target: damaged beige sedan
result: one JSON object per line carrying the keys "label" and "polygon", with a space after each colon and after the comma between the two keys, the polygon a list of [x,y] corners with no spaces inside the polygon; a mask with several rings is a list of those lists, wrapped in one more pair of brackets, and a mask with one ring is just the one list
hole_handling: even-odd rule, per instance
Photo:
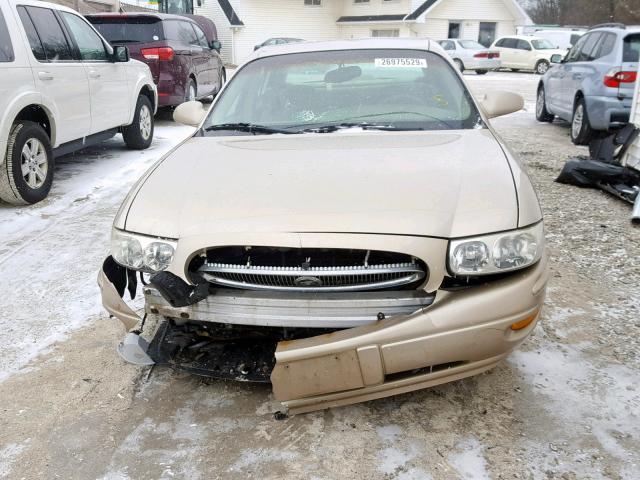
{"label": "damaged beige sedan", "polygon": [[[504,92],[489,93],[476,101],[461,76],[438,44],[422,40],[377,39],[358,41],[295,44],[261,49],[240,68],[207,111],[197,102],[184,103],[175,111],[176,120],[197,126],[197,132],[160,160],[132,189],[115,219],[111,254],[99,276],[104,307],[129,330],[118,350],[126,360],[139,364],[163,364],[208,377],[272,383],[274,395],[288,413],[299,413],[399,394],[479,374],[495,366],[532,332],[542,307],[548,275],[541,210],[528,176],[487,122],[490,118],[522,109],[522,97]],[[134,297],[140,281],[145,302],[143,319],[122,300],[127,292]]]}

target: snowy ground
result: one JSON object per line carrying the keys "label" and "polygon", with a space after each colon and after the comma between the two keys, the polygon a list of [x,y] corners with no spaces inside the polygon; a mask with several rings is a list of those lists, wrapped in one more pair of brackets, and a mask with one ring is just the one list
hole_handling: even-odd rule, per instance
{"label": "snowy ground", "polygon": [[475,92],[504,88],[525,95],[527,110],[495,121],[495,126],[528,167],[545,210],[552,274],[547,305],[540,325],[530,339],[504,363],[487,374],[432,389],[368,403],[274,421],[272,397],[267,387],[210,381],[157,369],[148,379],[147,372],[121,362],[113,348],[122,335],[120,326],[101,312],[95,276],[108,247],[109,225],[130,185],[160,156],[190,131],[167,121],[159,123],[153,148],[143,153],[124,150],[118,137],[101,147],[59,160],[53,192],[47,201],[31,208],[0,207],[0,478],[128,479],[149,478],[285,478],[484,479],[494,478],[635,479],[640,477],[640,230],[629,225],[630,207],[602,193],[552,183],[567,157],[587,152],[571,145],[566,124],[541,125],[533,117],[537,77],[531,74],[493,73],[485,76],[466,75]]}

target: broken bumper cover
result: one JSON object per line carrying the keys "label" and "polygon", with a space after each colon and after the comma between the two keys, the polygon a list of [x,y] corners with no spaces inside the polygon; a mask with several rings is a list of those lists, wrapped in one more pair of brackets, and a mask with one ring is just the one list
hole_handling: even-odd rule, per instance
{"label": "broken bumper cover", "polygon": [[[367,321],[359,326],[303,339],[279,342],[275,354],[275,365],[270,376],[275,396],[294,414],[374,399],[425,388],[481,373],[495,366],[529,335],[537,322],[533,320],[523,329],[515,330],[510,327],[526,318],[537,318],[543,303],[548,275],[547,260],[545,256],[539,263],[530,268],[484,285],[455,291],[438,291],[433,304],[421,306],[411,314],[384,315],[380,320]],[[231,301],[225,314],[209,310],[220,299],[210,296],[203,302],[180,308],[171,307],[153,288],[145,287],[147,312],[163,315],[184,323],[194,321],[223,323],[221,319],[227,318],[229,323],[251,324],[250,308],[242,307],[243,295],[233,295],[239,302],[236,310]],[[131,317],[122,299],[102,272],[101,281],[104,305],[111,314],[121,319],[126,326],[130,325]],[[274,313],[271,325],[282,325],[283,318]],[[260,324],[266,325],[266,309],[262,309]],[[289,316],[294,321],[300,310]]]}

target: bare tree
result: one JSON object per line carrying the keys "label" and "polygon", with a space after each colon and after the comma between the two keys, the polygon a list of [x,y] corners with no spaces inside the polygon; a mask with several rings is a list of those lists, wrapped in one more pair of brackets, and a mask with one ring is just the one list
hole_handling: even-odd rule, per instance
{"label": "bare tree", "polygon": [[591,25],[608,22],[618,22],[628,24],[640,24],[640,0],[535,0],[527,10],[536,24]]}

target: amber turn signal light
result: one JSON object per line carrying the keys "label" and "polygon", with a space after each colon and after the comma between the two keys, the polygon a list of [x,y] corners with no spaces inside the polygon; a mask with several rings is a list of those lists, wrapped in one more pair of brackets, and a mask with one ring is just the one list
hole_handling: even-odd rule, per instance
{"label": "amber turn signal light", "polygon": [[522,320],[513,324],[512,324],[510,328],[515,331],[521,330],[529,326],[537,317],[539,313],[539,309],[532,314],[528,316]]}

